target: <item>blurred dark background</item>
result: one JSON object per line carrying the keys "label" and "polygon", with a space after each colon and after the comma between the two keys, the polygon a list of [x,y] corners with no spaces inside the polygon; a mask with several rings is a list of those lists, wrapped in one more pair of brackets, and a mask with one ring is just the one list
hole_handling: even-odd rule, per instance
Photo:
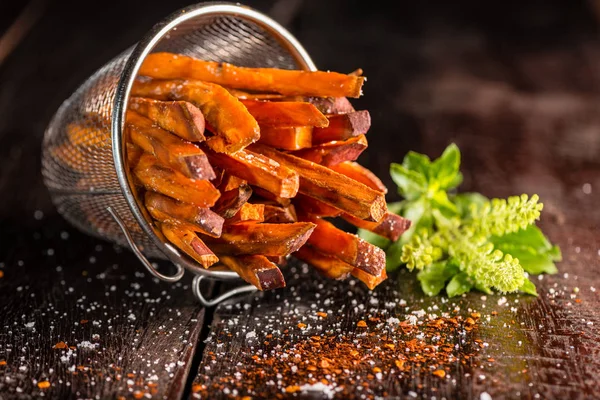
{"label": "blurred dark background", "polygon": [[[389,162],[400,161],[409,148],[436,156],[449,142],[456,141],[461,146],[467,167],[506,162],[516,174],[499,174],[490,194],[506,195],[508,191],[537,191],[556,196],[552,168],[568,171],[593,161],[598,155],[600,136],[597,131],[599,114],[594,100],[600,89],[600,56],[598,35],[600,1],[536,1],[504,2],[457,1],[397,2],[280,0],[245,1],[245,3],[274,17],[291,31],[307,49],[319,68],[347,72],[363,67],[367,80],[364,97],[353,102],[356,108],[370,110],[374,122],[368,137],[371,146],[359,160],[374,170],[388,185],[392,184],[388,174]],[[152,1],[128,0],[95,2],[36,0],[29,2],[0,1],[0,187],[4,188],[0,202],[0,223],[5,231],[17,231],[21,226],[36,222],[32,217],[36,209],[51,217],[55,213],[40,179],[40,144],[45,126],[59,105],[96,69],[142,36],[153,24],[191,1]],[[551,141],[564,156],[559,163],[541,162],[553,157],[552,152],[536,150],[538,141]],[[580,147],[574,135],[592,135],[595,146]],[[479,143],[477,130],[487,131],[487,141]],[[478,187],[467,174],[464,188]],[[389,201],[397,198],[391,189]]]}

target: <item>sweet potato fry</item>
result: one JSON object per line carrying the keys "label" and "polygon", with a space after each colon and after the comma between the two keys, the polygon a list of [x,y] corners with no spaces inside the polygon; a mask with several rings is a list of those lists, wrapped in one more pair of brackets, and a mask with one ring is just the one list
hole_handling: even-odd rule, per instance
{"label": "sweet potato fry", "polygon": [[141,157],[144,153],[143,150],[129,142],[126,145],[126,154],[129,168],[132,169],[138,164]]}
{"label": "sweet potato fry", "polygon": [[237,213],[232,217],[226,220],[226,224],[247,223],[256,223],[263,222],[265,218],[264,212],[266,207],[262,204],[244,203]]}
{"label": "sweet potato fry", "polygon": [[221,194],[208,180],[193,180],[186,177],[182,174],[162,164],[152,155],[145,153],[140,157],[139,161],[133,170],[134,174],[147,189],[169,196],[183,202],[192,204],[201,207],[209,207],[213,206]]}
{"label": "sweet potato fry", "polygon": [[335,217],[339,216],[344,212],[323,202],[303,194],[298,194],[294,199],[294,203],[298,209],[305,213],[321,217]]}
{"label": "sweet potato fry", "polygon": [[298,190],[299,183],[298,174],[291,169],[283,166],[265,156],[246,150],[241,150],[232,154],[216,153],[206,148],[206,152],[210,162],[214,165],[225,170],[229,173],[245,180],[252,185],[259,186],[279,197],[287,198],[294,197]]}
{"label": "sweet potato fry", "polygon": [[259,255],[236,256],[238,257],[226,256],[220,256],[220,262],[239,275],[245,281],[255,286],[262,291],[285,287],[285,280],[278,266],[269,260],[265,256]]}
{"label": "sweet potato fry", "polygon": [[127,131],[131,142],[138,146],[148,153],[154,155],[159,161],[190,178],[197,179],[205,179],[210,180],[216,177],[215,173],[210,164],[204,152],[197,146],[176,136],[165,130],[153,125],[152,121],[134,112],[130,111],[127,115]]}
{"label": "sweet potato fry", "polygon": [[226,173],[224,173],[217,187],[223,192],[235,189],[247,184],[248,182],[236,176]]}
{"label": "sweet potato fry", "polygon": [[297,150],[312,147],[312,132],[313,128],[309,126],[285,127],[281,127],[261,126],[261,136],[259,142],[279,149],[288,150]]}
{"label": "sweet potato fry", "polygon": [[285,198],[279,197],[264,189],[260,187],[256,186],[252,186],[253,194],[258,197],[258,201],[267,204],[265,201],[271,202],[271,203],[283,206],[288,206],[292,203],[290,198]]}
{"label": "sweet potato fry", "polygon": [[212,82],[233,88],[263,92],[274,92],[286,95],[330,96],[360,97],[364,78],[356,76],[324,71],[313,71],[287,70],[271,68],[248,68],[235,66],[230,64],[204,61],[181,55],[170,53],[154,53],[147,56],[139,72],[142,75],[160,79],[189,78]]}
{"label": "sweet potato fry", "polygon": [[356,162],[350,161],[346,161],[329,167],[332,168],[331,169],[357,181],[362,183],[374,190],[387,194],[387,188],[379,178],[371,171]]}
{"label": "sweet potato fry", "polygon": [[304,244],[297,252],[293,253],[293,256],[309,264],[313,267],[317,269],[320,273],[329,278],[336,279],[344,279],[348,277],[354,268],[353,266],[330,254],[326,254],[319,251],[309,244]]}
{"label": "sweet potato fry", "polygon": [[363,184],[336,172],[328,168],[292,155],[286,154],[261,144],[253,144],[252,150],[264,155],[297,172],[300,176],[300,185],[299,192],[328,204],[358,218],[374,221],[379,221],[387,210],[385,199],[383,194],[372,189]]}
{"label": "sweet potato fry", "polygon": [[250,100],[241,100],[251,114],[261,126],[283,127],[298,126],[306,126],[327,127],[329,123],[327,117],[323,114],[313,105],[307,102],[277,102]]}
{"label": "sweet potato fry", "polygon": [[223,192],[221,196],[217,201],[212,209],[212,210],[226,219],[232,218],[242,207],[248,200],[252,194],[252,190],[249,185],[242,185],[237,188],[226,192]]}
{"label": "sweet potato fry", "polygon": [[372,290],[382,282],[387,279],[387,274],[385,268],[377,275],[372,275],[364,271],[357,268],[354,268],[351,273],[353,276],[361,281],[371,290]]}
{"label": "sweet potato fry", "polygon": [[309,148],[296,151],[292,153],[293,155],[326,166],[333,166],[340,163],[340,162],[356,160],[361,153],[367,148],[368,144],[365,135],[361,135],[342,141],[329,142]]}
{"label": "sweet potato fry", "polygon": [[299,215],[300,220],[314,223],[316,227],[307,242],[316,249],[326,254],[334,255],[341,260],[355,267],[373,275],[377,275],[385,268],[386,258],[384,251],[377,247],[359,238],[355,235],[342,231],[329,222],[317,217],[306,215]]}
{"label": "sweet potato fry", "polygon": [[110,125],[106,126],[102,124],[95,126],[78,123],[71,123],[66,126],[66,132],[70,143],[75,146],[88,147],[95,146],[102,147],[111,146],[111,142]]}
{"label": "sweet potato fry", "polygon": [[221,216],[207,208],[203,208],[181,202],[166,196],[148,190],[145,195],[145,205],[151,216],[158,221],[166,223],[170,225],[180,225],[185,229],[206,234],[215,237],[220,237],[224,220]]}
{"label": "sweet potato fry", "polygon": [[65,166],[74,171],[84,174],[88,173],[93,167],[87,160],[87,157],[85,153],[85,149],[78,146],[71,145],[70,143],[64,143],[53,147],[49,150],[54,159],[58,160]]}
{"label": "sweet potato fry", "polygon": [[278,265],[279,266],[285,266],[287,265],[289,256],[265,256],[268,260]]}
{"label": "sweet potato fry", "polygon": [[220,238],[215,238],[205,237],[207,242],[215,253],[230,255],[242,254],[276,256],[284,256],[295,251],[304,244],[315,228],[315,224],[307,222],[298,222],[287,224],[244,224],[228,225],[224,226],[222,234]]}
{"label": "sweet potato fry", "polygon": [[148,81],[137,80],[132,89],[132,95],[154,98],[160,100],[183,100],[191,102],[200,109],[206,120],[207,125],[215,135],[207,138],[206,142],[211,149],[218,152],[233,153],[258,140],[260,135],[259,127],[256,121],[241,102],[221,86],[206,82],[181,80],[159,81],[152,80]]}
{"label": "sweet potato fry", "polygon": [[312,140],[313,144],[319,144],[334,141],[346,140],[357,136],[366,134],[370,128],[371,120],[369,112],[365,110],[342,114],[328,115],[329,125],[328,127],[320,128],[314,128],[312,134]]}
{"label": "sweet potato fry", "polygon": [[284,206],[277,206],[273,205],[263,204],[264,222],[273,223],[288,223],[297,222],[297,217],[294,205]]}
{"label": "sweet potato fry", "polygon": [[202,267],[207,268],[217,262],[218,258],[193,231],[184,228],[180,226],[166,223],[161,223],[160,226],[161,230],[164,235],[171,243],[198,262]]}
{"label": "sweet potato fry", "polygon": [[193,142],[204,141],[205,120],[201,111],[191,103],[184,101],[162,101],[139,97],[132,97],[129,103],[129,109],[134,111],[145,117],[150,119],[160,127],[176,135],[185,140]]}
{"label": "sweet potato fry", "polygon": [[317,107],[322,113],[327,115],[336,114],[342,114],[354,112],[355,110],[349,100],[345,97],[308,97],[306,100]]}
{"label": "sweet potato fry", "polygon": [[275,101],[303,101],[305,97],[299,96],[285,96],[281,94],[271,93],[252,93],[244,91],[239,89],[234,89],[229,87],[225,87],[232,95],[241,100],[252,100]]}
{"label": "sweet potato fry", "polygon": [[396,241],[411,225],[410,221],[396,214],[386,212],[383,218],[378,222],[365,221],[346,214],[342,214],[342,218],[356,227],[365,229],[384,237],[392,241]]}

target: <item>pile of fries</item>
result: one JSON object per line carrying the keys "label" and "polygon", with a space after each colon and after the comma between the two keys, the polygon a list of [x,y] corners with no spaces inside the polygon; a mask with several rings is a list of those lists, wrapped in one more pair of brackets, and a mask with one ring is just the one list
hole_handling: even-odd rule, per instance
{"label": "pile of fries", "polygon": [[387,189],[375,175],[354,161],[367,147],[366,134],[370,127],[369,111],[355,111],[347,98],[361,96],[364,79],[360,70],[348,75],[321,71],[312,72],[266,68],[247,68],[221,63],[209,62],[171,53],[153,53],[145,59],[131,94],[126,123],[128,164],[138,190],[138,198],[166,239],[204,268],[228,268],[261,290],[285,287],[285,281],[280,269],[290,254],[306,262],[328,277],[340,280],[352,275],[372,289],[386,279],[384,251],[339,228],[325,218],[342,218],[357,227],[366,229],[395,241],[410,225],[409,221],[387,211],[385,196]]}

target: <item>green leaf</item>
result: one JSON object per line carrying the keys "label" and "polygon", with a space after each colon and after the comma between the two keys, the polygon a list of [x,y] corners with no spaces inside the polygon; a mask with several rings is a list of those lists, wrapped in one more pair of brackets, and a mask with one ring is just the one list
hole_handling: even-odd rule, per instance
{"label": "green leaf", "polygon": [[418,172],[408,169],[402,165],[394,163],[392,163],[390,169],[390,175],[398,187],[398,193],[408,200],[415,200],[427,191],[427,181],[425,176]]}
{"label": "green leaf", "polygon": [[532,281],[527,278],[525,278],[525,280],[523,284],[519,289],[519,291],[528,294],[535,296],[538,296],[537,291],[535,285]]}
{"label": "green leaf", "polygon": [[402,210],[409,202],[405,200],[403,201],[395,202],[387,204],[388,210],[389,212],[400,215],[402,212]]}
{"label": "green leaf", "polygon": [[534,225],[531,225],[526,228],[512,233],[499,236],[493,236],[489,239],[496,245],[500,245],[504,243],[519,243],[525,246],[532,248],[538,252],[546,252],[552,250],[553,246],[538,227]]}
{"label": "green leaf", "polygon": [[458,210],[454,204],[450,201],[446,192],[444,191],[438,191],[432,196],[431,200],[432,206],[438,209],[447,217],[452,217],[458,215]]}
{"label": "green leaf", "polygon": [[449,297],[453,297],[461,295],[469,291],[473,288],[473,282],[465,272],[461,272],[453,276],[453,277],[447,285],[446,288],[446,292]]}
{"label": "green leaf", "polygon": [[490,287],[484,285],[480,283],[476,282],[474,287],[479,291],[480,291],[486,294],[491,294],[493,293]]}
{"label": "green leaf", "polygon": [[460,152],[456,144],[452,143],[447,147],[439,158],[432,162],[430,170],[430,182],[436,182],[439,188],[447,190],[455,187],[459,184],[461,179],[457,178],[460,166]]}
{"label": "green leaf", "polygon": [[475,192],[469,192],[465,193],[462,193],[451,196],[450,199],[456,207],[458,212],[462,218],[466,218],[470,216],[470,212],[472,205],[478,208],[482,206],[489,201],[487,197]]}
{"label": "green leaf", "polygon": [[362,229],[358,229],[357,234],[359,237],[372,244],[376,246],[385,250],[392,242],[388,239],[384,237],[369,231],[361,228]]}
{"label": "green leaf", "polygon": [[450,181],[447,185],[447,186],[446,190],[450,190],[455,188],[459,186],[463,181],[463,174],[460,172],[459,172],[455,175],[454,179]]}
{"label": "green leaf", "polygon": [[437,262],[431,264],[418,273],[417,277],[421,284],[422,290],[429,296],[435,296],[443,289],[449,279],[458,272],[458,268],[450,262]]}
{"label": "green leaf", "polygon": [[525,271],[531,274],[542,274],[540,273],[554,274],[558,272],[554,261],[561,261],[561,253],[559,248],[551,244],[538,227],[534,225],[530,225],[529,227],[510,234],[499,236],[492,236],[490,239],[494,246],[505,254],[509,254],[518,259],[521,265]]}
{"label": "green leaf", "polygon": [[429,174],[431,165],[431,161],[427,155],[422,154],[410,151],[406,155],[402,164],[406,169],[417,172],[425,177],[429,180]]}
{"label": "green leaf", "polygon": [[554,274],[558,272],[554,262],[550,256],[544,253],[538,253],[532,248],[525,245],[505,243],[497,248],[506,254],[509,254],[518,259],[521,265],[525,271],[531,274],[539,274],[543,273],[550,274]]}
{"label": "green leaf", "polygon": [[393,271],[403,264],[401,260],[402,253],[402,249],[403,245],[400,240],[391,244],[386,250],[386,271]]}
{"label": "green leaf", "polygon": [[428,200],[423,198],[413,201],[406,201],[402,209],[401,215],[405,218],[409,219],[412,223],[410,228],[400,236],[399,241],[403,244],[409,240],[417,229],[420,230],[425,229],[428,233],[432,233],[433,229],[433,223],[431,213],[427,210],[431,210]]}

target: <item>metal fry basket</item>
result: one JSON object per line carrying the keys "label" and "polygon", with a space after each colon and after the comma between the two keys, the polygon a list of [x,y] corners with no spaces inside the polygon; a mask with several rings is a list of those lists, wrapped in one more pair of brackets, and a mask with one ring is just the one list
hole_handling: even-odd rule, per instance
{"label": "metal fry basket", "polygon": [[[231,63],[239,66],[315,70],[315,65],[299,42],[279,24],[262,13],[240,5],[219,2],[198,4],[179,10],[157,24],[135,45],[115,57],[86,80],[59,108],[46,130],[43,142],[42,169],[44,181],[59,212],[72,224],[86,233],[123,245],[128,245],[152,275],[166,282],[175,282],[182,278],[186,269],[195,274],[192,287],[195,295],[204,306],[212,306],[236,294],[255,290],[254,286],[240,286],[214,299],[208,299],[201,293],[200,284],[203,279],[224,280],[240,279],[235,272],[207,270],[169,244],[155,229],[150,219],[138,203],[128,172],[123,131],[126,110],[131,89],[141,64],[150,52],[165,51],[196,57],[205,60]],[[159,272],[147,258],[167,259],[175,265],[177,273],[168,276]]]}

